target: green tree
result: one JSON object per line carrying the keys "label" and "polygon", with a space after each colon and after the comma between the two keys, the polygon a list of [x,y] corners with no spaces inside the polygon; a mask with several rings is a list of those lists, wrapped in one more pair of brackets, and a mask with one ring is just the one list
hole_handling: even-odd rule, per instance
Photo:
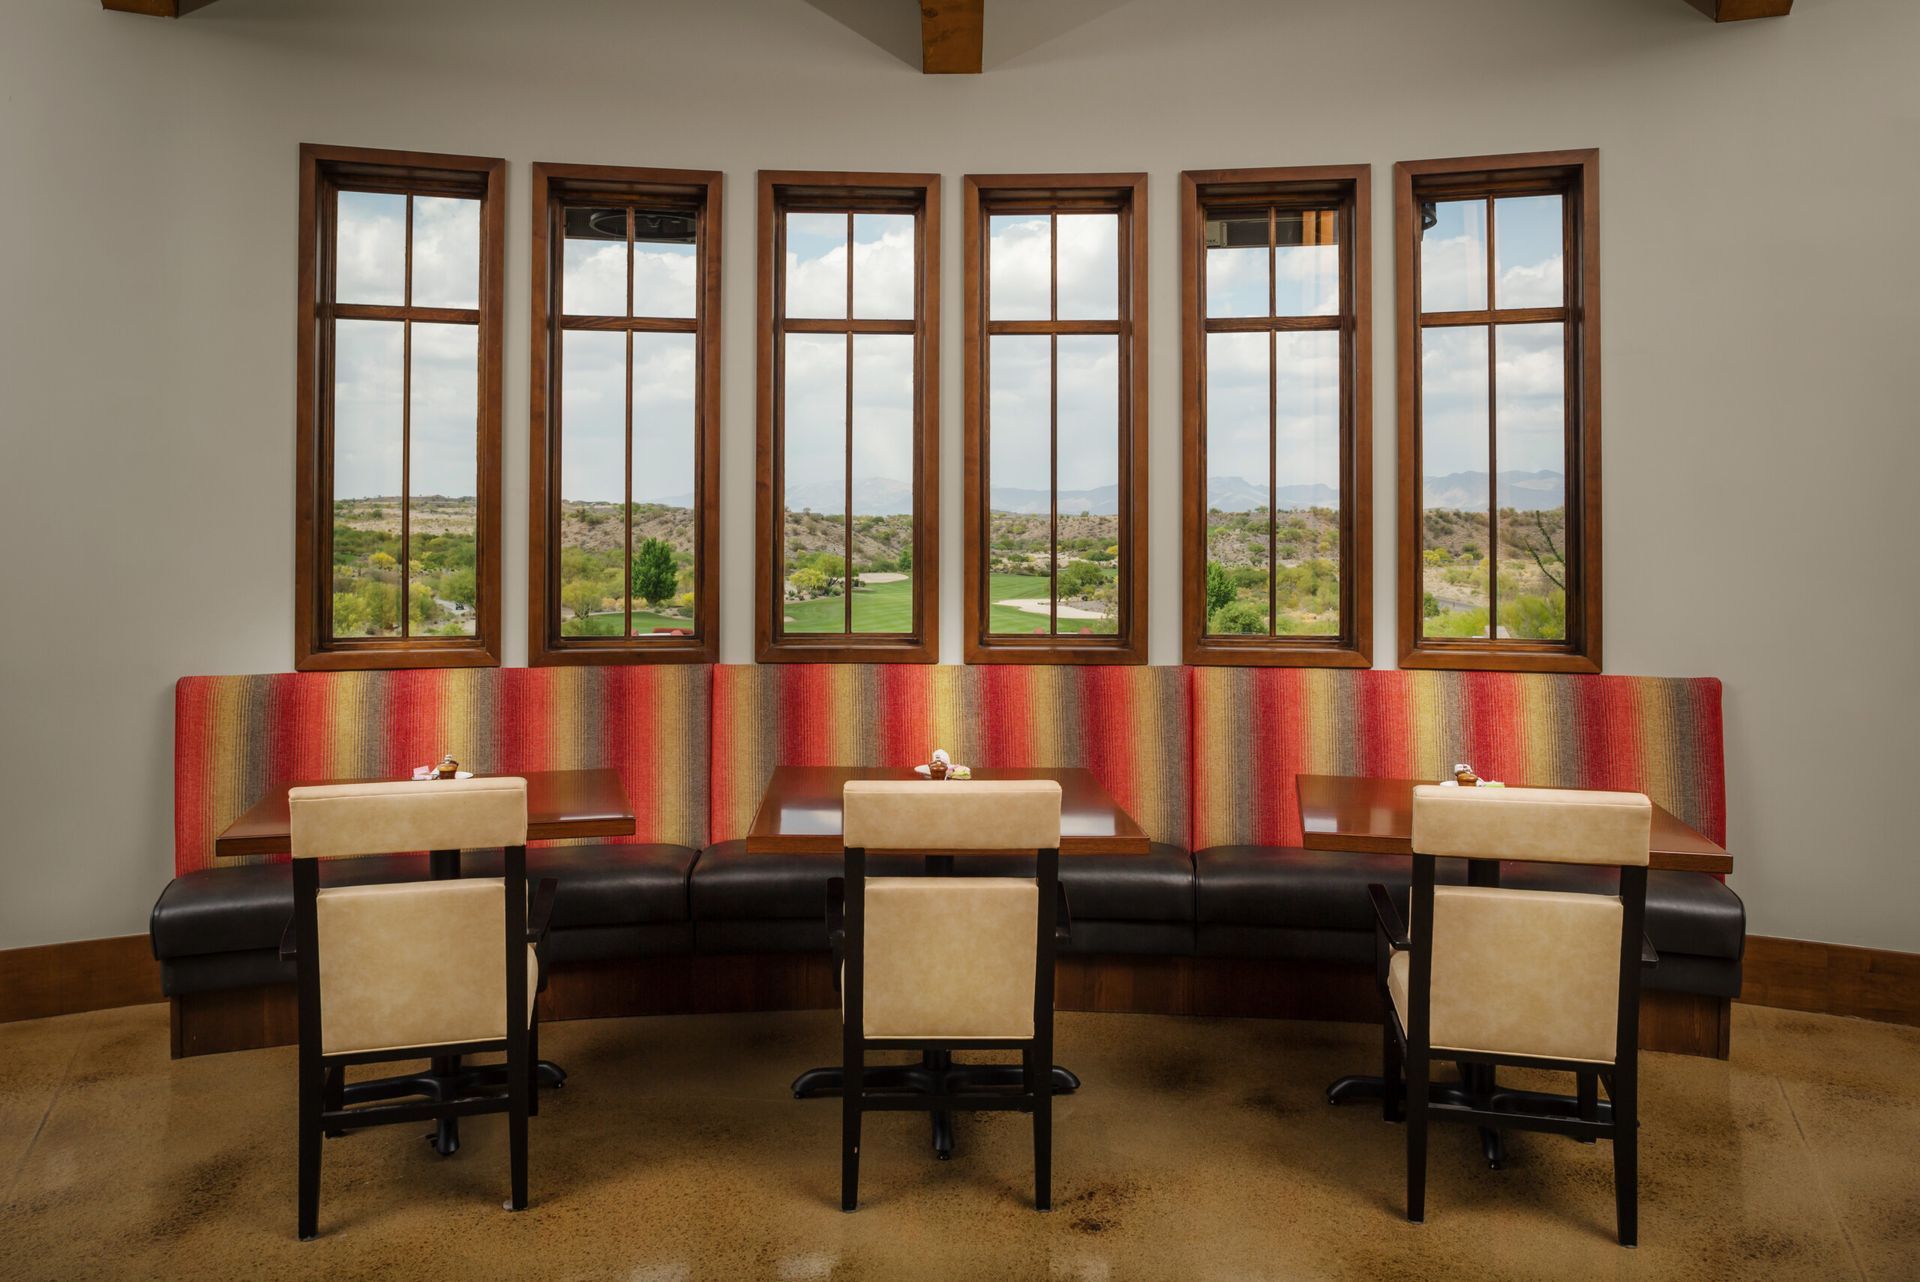
{"label": "green tree", "polygon": [[562,587],[561,596],[563,605],[574,613],[576,618],[585,619],[595,609],[599,607],[606,594],[603,585],[591,580],[578,579],[565,582]]}
{"label": "green tree", "polygon": [[900,573],[910,573],[912,568],[912,546],[910,542],[902,547],[897,559],[897,563]]}
{"label": "green tree", "polygon": [[333,615],[332,630],[334,636],[362,636],[368,634],[372,616],[367,602],[361,597],[353,593],[334,593],[333,598]]}
{"label": "green tree", "polygon": [[1092,562],[1076,560],[1069,563],[1058,572],[1058,591],[1061,598],[1087,598],[1106,586],[1108,579],[1106,573]]}
{"label": "green tree", "polygon": [[1217,562],[1209,561],[1207,565],[1205,586],[1207,614],[1212,615],[1234,600],[1235,590],[1233,582],[1225,568]]}
{"label": "green tree", "polygon": [[825,573],[811,565],[799,569],[789,576],[788,582],[796,595],[802,598],[807,598],[819,595],[826,591],[829,581]]}
{"label": "green tree", "polygon": [[1265,603],[1251,601],[1234,601],[1214,612],[1209,620],[1209,632],[1218,635],[1254,635],[1265,634],[1268,630],[1268,619]]}
{"label": "green tree", "polygon": [[642,541],[635,553],[632,575],[632,589],[635,597],[646,600],[656,608],[670,601],[675,594],[678,582],[678,571],[670,545],[658,538],[650,537]]}

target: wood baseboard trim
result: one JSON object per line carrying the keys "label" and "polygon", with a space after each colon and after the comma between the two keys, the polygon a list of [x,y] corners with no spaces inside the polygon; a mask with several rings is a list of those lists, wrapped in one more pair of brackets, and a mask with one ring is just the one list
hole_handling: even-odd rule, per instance
{"label": "wood baseboard trim", "polygon": [[1748,936],[1743,964],[1743,986],[1739,1001],[1751,1004],[1920,1026],[1920,954],[1764,936]]}
{"label": "wood baseboard trim", "polygon": [[0,950],[0,1023],[163,1001],[159,963],[153,958],[149,938],[145,934]]}
{"label": "wood baseboard trim", "polygon": [[[1380,1011],[1372,967],[1286,960],[1250,961],[1186,957],[1073,957],[1059,960],[1056,1007],[1067,1011],[1376,1022]],[[647,958],[557,966],[539,1003],[543,1021],[646,1015],[832,1009],[838,1004],[829,958],[822,953]],[[293,986],[278,986],[176,997],[172,1006],[172,1052],[178,1057],[289,1044],[298,1036]],[[1649,991],[1642,1000],[1642,1047],[1651,1050],[1724,1058],[1729,1050],[1730,1005],[1722,999]]]}

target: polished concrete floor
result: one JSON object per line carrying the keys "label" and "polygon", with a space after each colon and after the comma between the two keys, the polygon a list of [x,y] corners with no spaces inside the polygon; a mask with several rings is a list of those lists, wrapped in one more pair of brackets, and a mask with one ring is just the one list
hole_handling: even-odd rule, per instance
{"label": "polished concrete floor", "polygon": [[650,1282],[702,1279],[893,1279],[1728,1278],[1917,1278],[1920,1267],[1920,1029],[1737,1006],[1731,1062],[1645,1056],[1641,1248],[1615,1246],[1609,1146],[1516,1134],[1507,1168],[1489,1172],[1470,1130],[1436,1132],[1426,1225],[1403,1222],[1403,1132],[1366,1107],[1329,1108],[1320,1094],[1327,1079],[1372,1065],[1377,1036],[1365,1026],[1063,1014],[1059,1054],[1088,1084],[1056,1109],[1056,1211],[1031,1210],[1029,1129],[1018,1115],[962,1116],[954,1161],[933,1161],[920,1115],[881,1115],[867,1121],[861,1211],[837,1210],[837,1103],[791,1100],[785,1086],[795,1071],[834,1058],[837,1026],[831,1013],[638,1019],[549,1025],[542,1048],[573,1074],[532,1125],[532,1206],[507,1214],[504,1121],[474,1120],[456,1157],[435,1157],[417,1125],[363,1132],[326,1144],[320,1240],[295,1240],[291,1049],[168,1061],[166,1011],[158,1005],[0,1026],[0,1278],[603,1278]]}

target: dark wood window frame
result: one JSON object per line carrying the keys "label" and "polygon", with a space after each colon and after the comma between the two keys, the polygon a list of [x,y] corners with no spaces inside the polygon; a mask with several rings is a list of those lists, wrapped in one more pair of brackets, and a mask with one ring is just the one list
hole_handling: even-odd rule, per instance
{"label": "dark wood window frame", "polygon": [[[299,197],[296,390],[296,669],[303,671],[497,666],[500,662],[500,495],[505,159],[304,144],[299,149]],[[332,327],[335,318],[470,323],[478,328],[476,571],[475,634],[461,637],[332,638]],[[333,300],[335,193],[341,189],[460,197],[480,199],[479,307],[470,309],[335,304]],[[408,506],[403,493],[401,548],[406,551]],[[409,614],[404,578],[399,610],[403,626]],[[403,435],[403,491],[406,484],[406,441]]]}
{"label": "dark wood window frame", "polygon": [[[1371,166],[1359,165],[1189,171],[1182,174],[1181,215],[1183,414],[1183,659],[1189,665],[1368,667],[1372,661],[1372,589]],[[1336,636],[1215,636],[1206,634],[1207,499],[1206,424],[1206,335],[1210,332],[1276,332],[1297,329],[1338,330],[1341,337],[1340,438],[1341,633]],[[1204,222],[1212,212],[1325,208],[1331,203],[1338,208],[1342,307],[1338,315],[1306,321],[1288,318],[1206,319]],[[1270,548],[1277,537],[1270,509]]]}
{"label": "dark wood window frame", "polygon": [[[1399,663],[1402,668],[1590,673],[1601,672],[1601,394],[1598,181],[1598,150],[1587,149],[1403,162],[1395,165],[1396,316],[1398,413]],[[1496,309],[1490,282],[1486,312],[1438,313],[1440,324],[1494,324],[1563,320],[1566,325],[1566,562],[1579,576],[1567,600],[1567,639],[1563,642],[1422,637],[1423,475],[1420,424],[1421,331],[1420,268],[1421,201],[1549,193],[1564,196],[1563,262],[1566,290],[1561,308]],[[1490,461],[1489,491],[1496,493],[1497,458]],[[1491,260],[1494,229],[1490,220],[1487,233]],[[1491,385],[1488,412],[1498,412]]]}
{"label": "dark wood window frame", "polygon": [[[967,663],[1144,664],[1147,660],[1148,602],[1145,525],[1148,484],[1147,372],[1148,362],[1148,176],[1142,173],[966,175],[964,207],[964,500],[963,617],[965,657]],[[1117,633],[1107,635],[990,635],[988,491],[989,487],[988,336],[996,334],[1112,333],[1120,339],[1118,546],[1124,575]],[[1118,251],[1120,317],[1114,321],[990,321],[987,235],[991,215],[1022,212],[1039,213],[1113,212],[1121,215]]]}
{"label": "dark wood window frame", "polygon": [[[718,619],[721,264],[723,174],[713,171],[538,163],[532,166],[532,199],[528,641],[531,666],[653,663],[712,663],[718,655]],[[569,331],[611,331],[631,334],[643,332],[689,333],[696,340],[694,627],[686,637],[563,637],[558,566],[562,432],[559,379],[561,333]],[[565,233],[557,230],[564,206],[585,202],[689,215],[696,225],[696,317],[682,320],[645,317],[562,316],[558,311]],[[629,474],[632,466],[632,427],[630,410],[626,445]],[[627,561],[631,577],[632,532],[629,518]]]}
{"label": "dark wood window frame", "polygon": [[[938,174],[801,171],[760,171],[758,188],[757,465],[756,652],[759,662],[936,662],[939,642],[938,407],[941,179]],[[784,612],[784,338],[790,332],[837,334],[876,333],[911,334],[915,337],[913,603],[914,627],[905,634],[786,634],[774,625]],[[917,260],[914,320],[786,319],[784,312],[786,212],[912,213],[916,219]],[[847,429],[851,432],[852,401],[849,396]],[[852,256],[849,252],[849,296],[851,302]]]}

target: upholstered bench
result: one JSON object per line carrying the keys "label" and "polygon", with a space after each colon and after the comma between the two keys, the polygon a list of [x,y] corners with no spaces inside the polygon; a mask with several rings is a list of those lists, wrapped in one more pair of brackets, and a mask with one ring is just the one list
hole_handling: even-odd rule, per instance
{"label": "upholstered bench", "polygon": [[[686,887],[696,852],[681,845],[593,845],[533,848],[528,855],[528,878],[557,880],[548,955],[557,963],[688,952],[694,944]],[[162,988],[169,996],[294,981],[294,964],[280,960],[278,948],[294,907],[290,864],[276,863],[196,870],[172,880],[151,911],[150,932],[154,951],[162,966]],[[322,864],[322,886],[391,882],[427,878],[424,856],[390,856]],[[500,854],[486,851],[465,854],[462,871],[473,876],[500,876]]]}

